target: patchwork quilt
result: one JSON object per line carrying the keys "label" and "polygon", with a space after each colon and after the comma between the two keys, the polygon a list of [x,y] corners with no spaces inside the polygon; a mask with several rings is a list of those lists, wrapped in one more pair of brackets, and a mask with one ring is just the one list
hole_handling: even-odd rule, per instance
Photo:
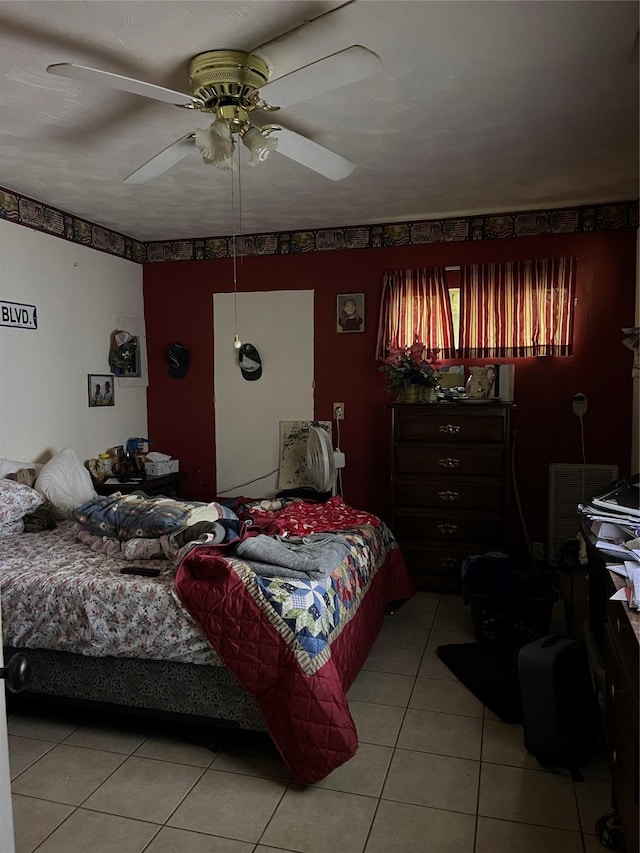
{"label": "patchwork quilt", "polygon": [[[258,576],[243,562],[230,554],[222,559],[220,548],[203,546],[193,549],[182,560],[176,576],[176,592],[227,667],[258,701],[270,734],[297,782],[312,785],[353,756],[357,749],[357,733],[349,711],[346,692],[362,666],[381,625],[386,602],[412,597],[413,587],[397,544],[387,527],[376,518],[376,526],[369,524],[340,530],[340,536],[349,544],[349,553],[338,569],[321,581]],[[326,527],[335,527],[325,515],[312,532],[326,532]],[[290,529],[300,532],[294,519]],[[283,518],[275,519],[282,529]]]}

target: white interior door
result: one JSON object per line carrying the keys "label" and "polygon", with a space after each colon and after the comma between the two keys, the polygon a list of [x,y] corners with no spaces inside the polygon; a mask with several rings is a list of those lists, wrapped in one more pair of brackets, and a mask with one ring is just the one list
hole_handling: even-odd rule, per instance
{"label": "white interior door", "polygon": [[[15,853],[15,846],[13,826],[8,746],[6,708],[4,682],[0,679],[0,852],[5,853]],[[0,642],[0,667],[4,666],[2,647]],[[2,637],[1,604],[0,599],[0,637]]]}
{"label": "white interior door", "polygon": [[[312,290],[258,292],[214,295],[215,421],[218,491],[264,498],[277,492],[278,473],[271,473],[279,466],[279,421],[284,420],[312,420],[314,411],[313,366],[313,316],[314,294]],[[236,318],[239,337],[242,342],[254,344],[260,354],[263,370],[261,379],[249,382],[242,377],[233,345]]]}

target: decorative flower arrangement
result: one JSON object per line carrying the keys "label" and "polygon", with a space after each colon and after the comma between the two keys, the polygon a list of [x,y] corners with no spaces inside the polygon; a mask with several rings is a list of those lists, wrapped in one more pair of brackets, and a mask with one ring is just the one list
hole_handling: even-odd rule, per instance
{"label": "decorative flower arrangement", "polygon": [[404,348],[390,348],[388,355],[380,369],[387,378],[389,392],[400,392],[410,386],[433,389],[438,388],[439,378],[438,370],[441,362],[437,360],[438,349],[428,350],[417,338],[412,346]]}

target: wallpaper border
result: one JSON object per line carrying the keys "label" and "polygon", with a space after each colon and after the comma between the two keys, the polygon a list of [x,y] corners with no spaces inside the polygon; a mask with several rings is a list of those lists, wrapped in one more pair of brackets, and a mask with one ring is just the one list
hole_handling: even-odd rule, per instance
{"label": "wallpaper border", "polygon": [[[521,211],[459,217],[419,220],[409,222],[288,231],[236,236],[237,255],[276,255],[339,250],[383,248],[445,242],[464,242],[530,236],[580,233],[638,227],[638,200],[578,206],[569,206],[547,210]],[[208,260],[233,257],[233,236],[143,242],[116,231],[98,225],[0,186],[0,218],[138,263],[172,261]]]}

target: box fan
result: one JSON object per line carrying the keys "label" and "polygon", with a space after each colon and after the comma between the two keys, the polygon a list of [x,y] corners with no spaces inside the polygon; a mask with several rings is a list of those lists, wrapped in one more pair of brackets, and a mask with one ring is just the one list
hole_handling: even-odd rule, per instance
{"label": "box fan", "polygon": [[313,486],[319,492],[331,492],[332,497],[338,493],[337,484],[340,471],[345,465],[345,455],[338,447],[334,450],[329,432],[321,427],[312,425],[309,429],[309,434],[306,453],[306,462],[307,470]]}

